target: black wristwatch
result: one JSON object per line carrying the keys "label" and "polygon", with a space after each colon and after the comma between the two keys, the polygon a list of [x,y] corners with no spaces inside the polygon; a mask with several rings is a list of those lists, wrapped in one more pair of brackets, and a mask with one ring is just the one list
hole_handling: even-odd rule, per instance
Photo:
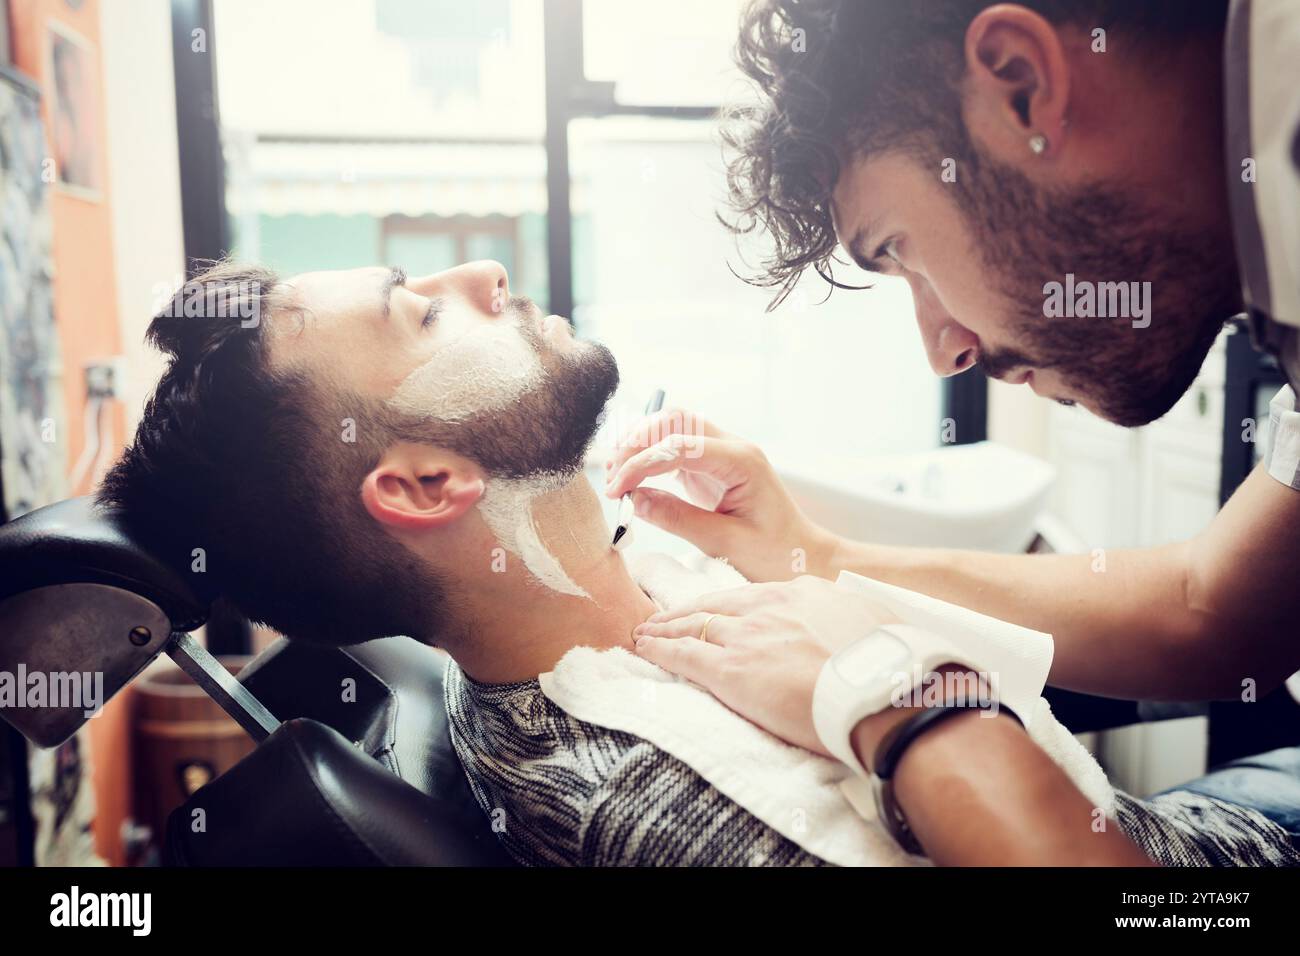
{"label": "black wristwatch", "polygon": [[[948,718],[968,710],[994,710],[994,701],[978,702],[947,702],[926,708],[892,728],[877,745],[872,762],[872,782],[874,799],[880,822],[903,849],[912,854],[924,855],[924,851],[909,826],[905,813],[894,797],[892,776],[904,752],[922,733]],[[1023,720],[1009,707],[998,701],[996,711],[1007,713],[1023,727]]]}

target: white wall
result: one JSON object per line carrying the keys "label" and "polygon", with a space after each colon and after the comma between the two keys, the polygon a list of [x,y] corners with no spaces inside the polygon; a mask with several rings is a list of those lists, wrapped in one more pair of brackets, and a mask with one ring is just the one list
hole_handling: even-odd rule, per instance
{"label": "white wall", "polygon": [[176,285],[183,276],[184,264],[175,110],[170,7],[168,0],[131,0],[129,16],[123,16],[118,3],[101,3],[102,56],[105,88],[108,167],[122,349],[128,368],[125,399],[127,433],[132,435],[145,399],[163,368],[160,354],[144,344],[144,334],[154,311],[158,285]]}

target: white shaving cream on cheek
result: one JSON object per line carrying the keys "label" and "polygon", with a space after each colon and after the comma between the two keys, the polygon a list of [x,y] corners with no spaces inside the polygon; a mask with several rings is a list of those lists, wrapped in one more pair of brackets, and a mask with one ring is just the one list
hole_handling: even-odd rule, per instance
{"label": "white shaving cream on cheek", "polygon": [[478,412],[504,407],[541,381],[543,370],[536,352],[511,320],[498,320],[480,324],[436,352],[430,359],[410,373],[398,387],[390,403],[406,412],[452,422],[463,420]]}
{"label": "white shaving cream on cheek", "polygon": [[591,596],[570,578],[554,555],[549,552],[540,540],[532,515],[532,504],[536,498],[563,485],[565,480],[558,475],[526,479],[489,478],[485,484],[485,491],[478,503],[479,512],[495,537],[507,550],[519,556],[528,571],[543,585],[560,593],[586,598]]}
{"label": "white shaving cream on cheek", "polygon": [[[511,321],[498,320],[476,327],[439,350],[400,384],[389,403],[404,412],[448,422],[462,421],[480,412],[504,408],[541,383],[544,373],[536,352]],[[520,558],[527,570],[544,586],[561,593],[589,599],[588,593],[570,579],[557,559],[541,542],[531,513],[535,498],[564,484],[559,476],[544,476],[530,479],[489,478],[477,506],[486,524],[503,547]]]}

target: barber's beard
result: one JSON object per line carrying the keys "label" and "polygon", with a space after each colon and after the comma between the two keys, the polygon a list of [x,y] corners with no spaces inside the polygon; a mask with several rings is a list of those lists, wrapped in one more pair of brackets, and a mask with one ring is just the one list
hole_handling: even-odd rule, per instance
{"label": "barber's beard", "polygon": [[[1014,351],[989,353],[980,363],[993,376],[1020,365],[1057,372],[1070,395],[1107,420],[1126,427],[1146,424],[1165,414],[1193,382],[1224,320],[1240,310],[1240,294],[1230,241],[1171,218],[1131,191],[1100,185],[1064,192],[1045,192],[1015,170],[981,157],[965,166],[963,209],[982,243],[986,265],[1013,314]],[[1048,317],[1045,313],[1045,283],[1065,283],[1069,273],[1077,283],[1150,283],[1149,326],[1135,329],[1132,317]]]}
{"label": "barber's beard", "polygon": [[499,478],[572,477],[582,470],[585,454],[599,427],[604,409],[620,382],[617,363],[607,348],[597,343],[578,341],[563,352],[551,348],[527,316],[520,316],[519,332],[540,360],[543,374],[538,382],[503,407],[495,407],[454,422],[426,419],[418,424],[416,434],[405,428],[410,439],[445,447],[477,462],[490,476]]}

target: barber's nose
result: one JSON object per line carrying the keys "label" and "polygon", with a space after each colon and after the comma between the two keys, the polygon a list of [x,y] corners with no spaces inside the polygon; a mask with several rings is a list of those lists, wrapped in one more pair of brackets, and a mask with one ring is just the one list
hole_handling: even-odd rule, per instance
{"label": "barber's nose", "polygon": [[476,260],[455,267],[439,274],[435,277],[442,293],[458,293],[473,305],[485,312],[502,313],[510,296],[507,270],[501,263],[494,260]]}
{"label": "barber's nose", "polygon": [[950,321],[939,329],[936,344],[932,348],[927,342],[927,353],[931,366],[939,377],[950,377],[967,370],[975,365],[979,355],[978,340],[973,334],[958,323]]}
{"label": "barber's nose", "polygon": [[979,339],[975,334],[955,320],[939,302],[927,285],[921,288],[913,287],[914,306],[927,357],[935,373],[940,377],[950,377],[973,367],[979,357]]}

